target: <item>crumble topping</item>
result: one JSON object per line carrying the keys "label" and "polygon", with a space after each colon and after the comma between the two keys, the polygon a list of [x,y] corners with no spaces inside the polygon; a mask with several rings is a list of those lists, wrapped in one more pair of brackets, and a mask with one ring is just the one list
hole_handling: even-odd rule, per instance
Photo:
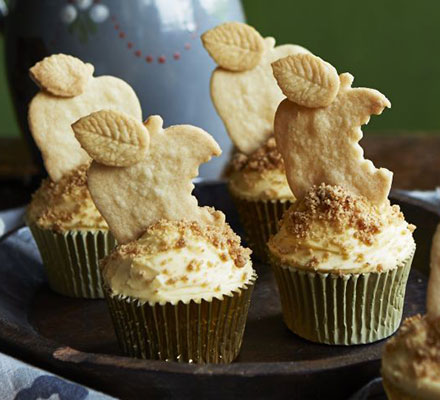
{"label": "crumble topping", "polygon": [[[356,231],[355,235],[357,239],[366,244],[371,244],[373,241],[373,236],[380,232],[384,223],[378,210],[365,199],[359,196],[354,195],[345,190],[341,187],[323,184],[313,187],[307,194],[303,200],[295,204],[287,211],[283,217],[282,223],[287,225],[289,233],[299,239],[306,238],[310,232],[310,226],[313,221],[319,220],[330,223],[335,227],[336,231],[341,232],[345,229],[353,227]],[[398,206],[393,206],[393,213],[403,219],[403,215]]]}
{"label": "crumble topping", "polygon": [[[250,249],[242,247],[240,243],[240,237],[234,233],[227,223],[220,227],[214,225],[201,227],[197,222],[161,220],[148,227],[144,234],[136,241],[124,245],[120,245],[108,258],[113,258],[123,255],[135,256],[146,254],[153,254],[175,249],[181,249],[184,245],[187,234],[199,237],[201,241],[206,241],[211,244],[217,249],[221,251],[221,258],[227,261],[228,255],[233,260],[236,267],[241,268],[249,262],[251,252]],[[186,267],[186,271],[198,270],[200,267],[200,261],[192,260]]]}
{"label": "crumble topping", "polygon": [[385,351],[389,357],[394,353],[399,352],[403,352],[407,354],[412,361],[405,365],[410,374],[414,377],[422,379],[426,378],[435,380],[439,380],[440,368],[440,319],[431,320],[427,316],[423,316],[419,314],[406,319],[402,325],[396,336],[389,340],[385,347]]}
{"label": "crumble topping", "polygon": [[262,146],[249,155],[239,152],[237,152],[232,156],[231,165],[233,171],[254,171],[261,172],[267,170],[271,170],[278,169],[284,172],[284,163],[282,157],[277,148],[274,136],[272,135],[263,146]]}
{"label": "crumble topping", "polygon": [[59,232],[71,229],[107,229],[106,223],[94,204],[87,186],[87,172],[89,165],[88,163],[81,166],[62,177],[57,183],[48,178],[43,181],[40,187],[34,194],[28,209],[28,217],[42,227]]}
{"label": "crumble topping", "polygon": [[395,267],[408,258],[414,250],[415,244],[411,234],[416,227],[407,224],[398,206],[387,204],[378,208],[364,197],[353,194],[341,187],[324,184],[312,188],[303,199],[296,202],[285,212],[280,223],[280,230],[270,238],[268,245],[272,256],[279,262],[296,267],[309,270],[331,272],[336,274],[364,272],[369,271],[382,272]]}

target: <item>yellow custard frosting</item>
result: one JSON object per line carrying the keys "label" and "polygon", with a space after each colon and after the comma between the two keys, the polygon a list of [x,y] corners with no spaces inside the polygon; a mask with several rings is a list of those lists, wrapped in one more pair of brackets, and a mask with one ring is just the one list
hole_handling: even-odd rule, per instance
{"label": "yellow custard frosting", "polygon": [[276,147],[275,137],[271,136],[266,143],[250,155],[246,155],[238,152],[233,157],[231,163],[231,171],[229,177],[229,188],[236,196],[250,200],[286,200],[294,201],[294,197],[287,181],[283,160]]}
{"label": "yellow custard frosting", "polygon": [[74,230],[106,230],[109,228],[94,204],[87,187],[87,176],[88,164],[86,164],[63,176],[59,181],[54,182],[48,178],[43,181],[40,187],[34,194],[31,202],[27,210],[27,218],[29,223],[35,223],[41,228],[62,232]]}
{"label": "yellow custard frosting", "polygon": [[352,194],[340,187],[322,184],[314,188],[300,201],[294,203],[284,215],[279,232],[270,239],[268,244],[271,254],[283,264],[301,269],[324,272],[343,273],[381,272],[393,269],[412,255],[415,249],[415,244],[412,233],[416,227],[407,223],[398,206],[387,204],[379,208],[371,204],[367,199]]}
{"label": "yellow custard frosting", "polygon": [[209,301],[214,298],[222,299],[224,295],[228,295],[242,288],[254,278],[254,272],[250,258],[250,250],[242,247],[239,238],[226,223],[223,227],[211,226],[202,227],[195,222],[162,220],[150,226],[138,240],[116,248],[101,264],[104,281],[114,295],[129,296],[151,304],[177,303],[179,301],[186,303],[192,300],[199,302],[203,299]]}
{"label": "yellow custard frosting", "polygon": [[393,399],[402,398],[426,400],[436,400],[440,398],[440,319],[431,320],[426,316],[417,315],[405,320],[396,336],[387,342],[382,359],[382,374],[387,391],[394,395]]}

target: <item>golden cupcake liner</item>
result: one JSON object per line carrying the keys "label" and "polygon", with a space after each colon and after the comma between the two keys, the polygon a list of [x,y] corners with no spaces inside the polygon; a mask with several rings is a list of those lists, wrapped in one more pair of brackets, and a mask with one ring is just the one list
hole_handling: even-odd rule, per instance
{"label": "golden cupcake liner", "polygon": [[99,267],[99,260],[106,256],[115,246],[115,240],[109,231],[70,231],[63,233],[58,233],[51,230],[41,229],[35,224],[28,224],[41,255],[51,289],[60,294],[72,297],[89,298],[104,298],[101,280],[101,275]]}
{"label": "golden cupcake liner", "polygon": [[192,301],[186,304],[180,301],[175,304],[169,303],[151,305],[130,297],[125,297],[120,295],[112,296],[110,289],[104,284],[104,290],[118,341],[121,349],[125,355],[137,358],[196,363],[230,363],[238,356],[241,346],[251,297],[256,277],[255,275],[244,287],[229,295],[225,295],[222,300],[215,298],[210,301],[203,300],[199,303]]}
{"label": "golden cupcake liner", "polygon": [[254,253],[260,260],[265,261],[269,260],[268,256],[267,243],[271,235],[277,233],[279,229],[279,222],[283,214],[293,203],[288,200],[248,200],[237,196],[232,193],[230,193],[239,214],[239,218],[245,232],[247,244],[252,249]]}
{"label": "golden cupcake liner", "polygon": [[398,329],[402,316],[406,286],[414,253],[395,268],[389,271],[339,275],[335,274],[306,271],[279,264],[276,259],[272,259],[272,265],[279,289],[284,321],[289,329],[297,335],[314,342],[337,345],[349,345],[371,343],[388,337]]}
{"label": "golden cupcake liner", "polygon": [[422,398],[418,397],[414,397],[413,395],[406,393],[404,393],[403,389],[399,388],[388,380],[389,379],[383,378],[382,381],[383,386],[388,399],[389,400],[422,400]]}

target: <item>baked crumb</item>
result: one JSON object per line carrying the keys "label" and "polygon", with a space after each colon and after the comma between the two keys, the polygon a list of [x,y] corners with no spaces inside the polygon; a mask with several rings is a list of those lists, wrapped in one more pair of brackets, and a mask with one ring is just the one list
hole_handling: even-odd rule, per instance
{"label": "baked crumb", "polygon": [[319,264],[319,260],[315,257],[312,257],[308,262],[307,267],[312,268],[310,269],[314,269],[317,268]]}
{"label": "baked crumb", "polygon": [[182,236],[177,242],[176,244],[176,248],[181,248],[185,247],[185,240]]}
{"label": "baked crumb", "polygon": [[363,253],[359,253],[356,258],[356,261],[360,263],[364,261],[365,259],[365,255]]}

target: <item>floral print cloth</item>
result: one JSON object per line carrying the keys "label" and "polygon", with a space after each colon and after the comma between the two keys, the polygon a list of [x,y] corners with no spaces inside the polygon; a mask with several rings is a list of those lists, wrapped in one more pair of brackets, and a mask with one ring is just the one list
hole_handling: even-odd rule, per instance
{"label": "floral print cloth", "polygon": [[24,363],[18,360],[4,354],[0,354],[0,399],[5,400],[37,400],[41,399],[54,400],[110,400],[114,398],[95,391]]}

